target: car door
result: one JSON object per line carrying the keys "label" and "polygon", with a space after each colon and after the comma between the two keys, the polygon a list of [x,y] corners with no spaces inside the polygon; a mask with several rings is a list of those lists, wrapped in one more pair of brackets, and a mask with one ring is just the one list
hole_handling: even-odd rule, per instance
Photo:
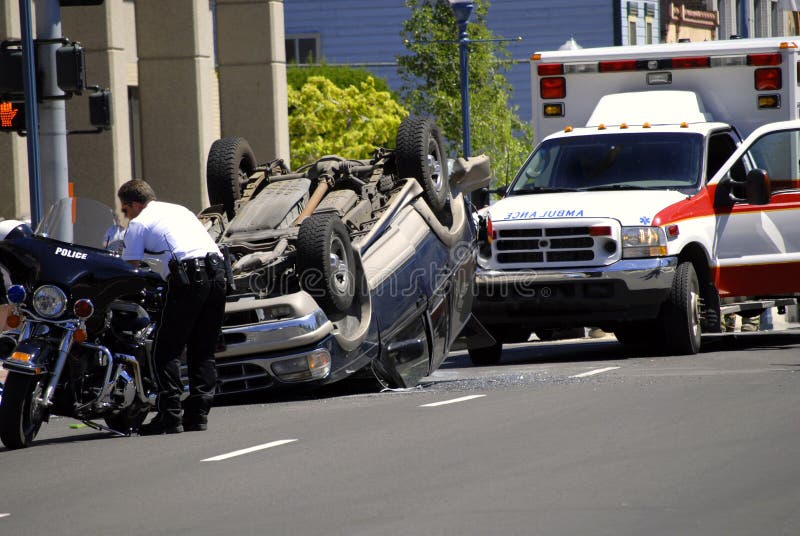
{"label": "car door", "polygon": [[[759,128],[747,138],[708,184],[715,197],[715,233],[712,253],[716,284],[721,296],[772,296],[789,294],[800,291],[800,280],[797,276],[800,263],[800,120],[772,124]],[[754,169],[764,170],[769,178],[770,198],[766,204],[751,204],[745,200],[745,186],[746,174]]]}

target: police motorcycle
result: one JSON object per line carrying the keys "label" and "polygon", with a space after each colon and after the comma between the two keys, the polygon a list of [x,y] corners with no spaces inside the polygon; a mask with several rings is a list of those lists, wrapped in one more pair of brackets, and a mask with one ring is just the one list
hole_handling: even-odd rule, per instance
{"label": "police motorcycle", "polygon": [[165,285],[159,265],[135,268],[115,254],[103,248],[107,230],[115,225],[113,210],[103,204],[86,198],[66,198],[53,205],[34,233],[0,241],[0,266],[11,283],[6,292],[10,310],[7,323],[11,329],[0,335],[0,359],[8,374],[0,402],[0,441],[11,450],[31,445],[41,427],[53,414],[74,418],[95,429],[126,435],[137,429],[155,406],[157,389],[151,357],[152,336]]}

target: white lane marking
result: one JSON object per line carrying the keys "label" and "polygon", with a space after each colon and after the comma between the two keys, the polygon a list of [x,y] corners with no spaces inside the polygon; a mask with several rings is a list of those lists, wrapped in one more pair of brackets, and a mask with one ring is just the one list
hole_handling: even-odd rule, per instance
{"label": "white lane marking", "polygon": [[595,375],[614,370],[621,368],[619,367],[605,367],[607,368],[602,368],[589,371],[579,374],[571,376],[568,378],[582,378]]}
{"label": "white lane marking", "polygon": [[265,449],[279,446],[297,441],[297,439],[287,439],[273,442],[243,449],[224,454],[201,460],[202,461],[220,461]]}
{"label": "white lane marking", "polygon": [[0,518],[7,517],[11,515],[10,513],[0,513]]}
{"label": "white lane marking", "polygon": [[418,407],[433,407],[450,404],[457,403],[474,399],[483,397],[487,396],[482,394],[483,395],[472,395],[454,399],[433,403],[425,404]]}

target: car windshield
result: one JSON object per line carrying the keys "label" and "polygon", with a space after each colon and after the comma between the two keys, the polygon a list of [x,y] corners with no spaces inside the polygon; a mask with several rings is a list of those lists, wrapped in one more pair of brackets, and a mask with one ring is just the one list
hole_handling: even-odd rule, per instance
{"label": "car windshield", "polygon": [[116,226],[113,210],[103,203],[87,198],[63,198],[52,205],[47,213],[38,226],[35,235],[46,237],[73,244],[101,249],[104,247],[107,231]]}
{"label": "car windshield", "polygon": [[654,132],[645,134],[639,133],[609,134],[556,138],[544,141],[530,156],[512,183],[507,195],[522,195],[534,193],[562,191],[645,189],[675,189],[690,193],[698,190],[702,170],[703,136],[699,134]]}

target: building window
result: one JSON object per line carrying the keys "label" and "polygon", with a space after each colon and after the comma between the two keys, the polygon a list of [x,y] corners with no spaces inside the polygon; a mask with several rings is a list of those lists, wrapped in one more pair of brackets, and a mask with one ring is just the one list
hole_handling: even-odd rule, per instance
{"label": "building window", "polygon": [[648,44],[653,44],[653,25],[652,21],[648,20],[645,25],[645,43]]}
{"label": "building window", "polygon": [[319,63],[319,35],[315,34],[306,34],[302,35],[288,35],[285,40],[286,63],[307,64]]}
{"label": "building window", "polygon": [[628,30],[629,36],[628,34],[629,40],[628,38],[629,45],[637,45],[637,37],[636,33],[637,31],[637,27],[635,19],[633,20],[629,20],[628,25]]}

